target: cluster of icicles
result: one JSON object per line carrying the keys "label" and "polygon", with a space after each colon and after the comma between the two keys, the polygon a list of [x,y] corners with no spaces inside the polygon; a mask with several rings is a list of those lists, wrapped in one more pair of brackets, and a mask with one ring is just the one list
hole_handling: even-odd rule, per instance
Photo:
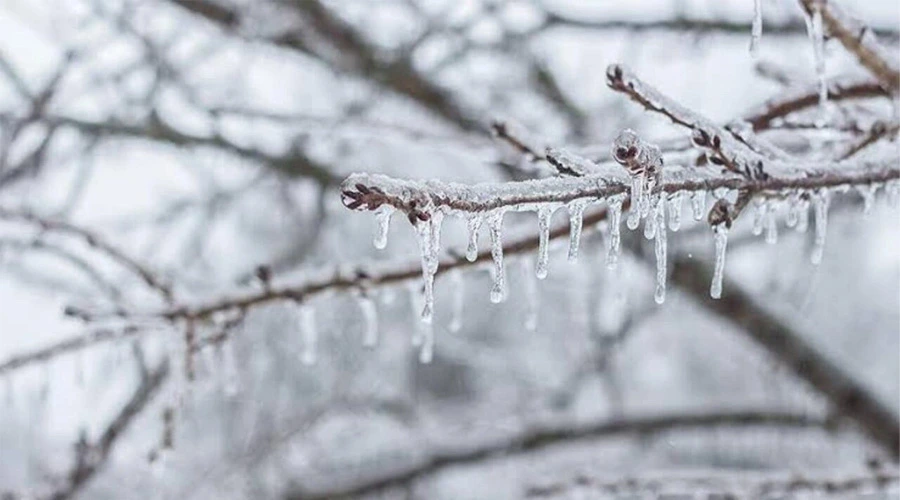
{"label": "cluster of icicles", "polygon": [[[465,257],[472,263],[478,259],[478,238],[482,226],[486,223],[489,230],[492,262],[490,300],[494,303],[503,302],[507,296],[502,235],[504,213],[508,211],[535,211],[538,219],[539,243],[533,271],[538,281],[548,277],[551,221],[554,211],[566,207],[569,217],[568,259],[573,262],[578,256],[585,210],[593,203],[605,202],[608,212],[606,224],[606,264],[611,270],[616,267],[619,259],[621,236],[620,230],[625,202],[631,196],[625,224],[628,229],[637,230],[643,220],[643,236],[655,242],[656,272],[655,302],[665,302],[667,271],[667,230],[677,232],[682,225],[682,210],[685,200],[689,197],[693,219],[698,222],[706,217],[707,191],[683,191],[667,194],[658,188],[641,173],[631,175],[632,185],[629,192],[613,195],[602,200],[594,198],[579,198],[566,203],[547,203],[525,207],[506,207],[486,212],[465,215],[468,239]],[[765,242],[772,244],[777,242],[779,212],[783,212],[785,225],[805,233],[810,225],[810,207],[813,213],[814,235],[811,261],[815,264],[821,263],[826,238],[828,209],[833,194],[848,191],[847,186],[812,190],[797,190],[786,197],[768,198],[758,197],[753,200],[753,234],[765,236]],[[421,347],[420,361],[428,363],[433,354],[434,280],[439,266],[441,229],[445,214],[436,208],[425,221],[417,221],[416,227],[421,255],[421,265],[424,283],[419,294],[417,285],[409,289],[420,306],[423,326],[414,338],[414,344]],[[721,298],[729,228],[723,223],[713,227],[715,250],[714,274],[710,289],[711,298]],[[461,270],[452,270],[448,275],[454,290],[450,331],[457,331],[461,326],[461,313],[463,297]],[[376,211],[377,227],[374,244],[377,249],[385,249],[393,208],[385,204]],[[533,280],[529,280],[525,291],[530,310],[526,317],[526,327],[532,331],[536,326],[537,291]],[[366,343],[370,345],[376,341],[374,303],[365,298],[367,320]],[[874,202],[877,185],[860,185],[856,188],[863,201],[865,213],[869,212]],[[714,198],[734,201],[738,194],[734,191],[723,188],[710,193]],[[894,200],[900,192],[900,182],[887,184],[888,195]],[[523,259],[529,266],[533,259]]]}

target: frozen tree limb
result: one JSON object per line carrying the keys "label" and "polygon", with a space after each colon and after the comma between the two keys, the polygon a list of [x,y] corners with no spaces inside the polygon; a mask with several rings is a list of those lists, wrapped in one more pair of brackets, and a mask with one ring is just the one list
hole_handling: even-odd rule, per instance
{"label": "frozen tree limb", "polygon": [[845,13],[841,7],[834,0],[798,0],[809,16],[816,10],[820,13],[825,27],[831,36],[838,39],[844,47],[858,59],[861,65],[868,69],[884,88],[895,94],[900,90],[900,71],[898,67],[896,54],[888,52],[884,47],[879,44],[873,32],[865,26]]}
{"label": "frozen tree limb", "polygon": [[802,429],[807,428],[830,428],[830,422],[805,415],[753,410],[742,412],[718,412],[691,414],[677,414],[640,417],[636,416],[579,424],[569,422],[559,425],[539,425],[525,429],[513,436],[497,441],[489,442],[463,449],[433,449],[420,460],[413,464],[354,484],[336,484],[327,491],[306,491],[298,484],[285,493],[285,499],[315,500],[339,497],[355,497],[381,492],[391,488],[403,487],[437,472],[445,467],[474,464],[501,456],[510,456],[536,452],[547,447],[622,434],[645,435],[680,429],[725,427],[767,427]]}

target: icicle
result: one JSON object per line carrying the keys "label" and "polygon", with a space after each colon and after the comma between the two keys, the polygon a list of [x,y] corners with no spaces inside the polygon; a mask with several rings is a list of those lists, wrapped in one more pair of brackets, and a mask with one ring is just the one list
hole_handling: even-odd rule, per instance
{"label": "icicle", "polygon": [[861,196],[863,200],[863,212],[865,215],[869,215],[873,206],[876,192],[877,188],[877,184],[870,184],[868,185],[861,185],[857,186],[857,191]]}
{"label": "icicle", "polygon": [[570,235],[568,253],[568,260],[573,261],[577,260],[578,253],[582,231],[583,219],[583,215],[587,202],[584,200],[574,200],[568,204],[568,208],[570,220]]}
{"label": "icicle", "polygon": [[811,262],[817,265],[821,263],[823,256],[827,232],[827,218],[830,201],[830,193],[826,190],[820,190],[815,193],[813,199],[815,218],[815,233],[814,244],[811,256]]}
{"label": "icicle", "polygon": [[302,363],[308,366],[316,364],[317,358],[318,332],[316,327],[315,314],[315,310],[308,304],[299,304],[298,310],[300,326],[303,337],[303,349],[301,357]]}
{"label": "icicle", "polygon": [[762,0],[754,0],[754,15],[752,23],[751,39],[750,44],[750,53],[754,58],[758,56],[759,43],[761,39],[763,26],[762,9]]}
{"label": "icicle", "polygon": [[668,226],[671,231],[676,232],[680,229],[681,222],[682,204],[683,195],[681,191],[670,194],[668,201]]}
{"label": "icicle", "polygon": [[643,172],[631,175],[632,184],[630,194],[630,208],[627,220],[627,227],[631,230],[637,229],[641,218],[641,207],[643,196],[643,189],[645,180],[645,176]]}
{"label": "icicle", "polygon": [[806,20],[808,34],[813,46],[815,70],[819,85],[819,106],[823,112],[827,103],[828,93],[825,66],[824,39],[824,30],[821,9],[818,3],[813,2],[812,11]]}
{"label": "icicle", "polygon": [[625,195],[618,195],[608,199],[609,229],[609,236],[607,239],[607,253],[606,264],[609,269],[613,269],[617,266],[620,247],[620,230],[622,206]]}
{"label": "icicle", "polygon": [[538,211],[539,233],[539,246],[537,259],[535,269],[535,273],[538,279],[545,279],[548,274],[549,248],[549,235],[551,218],[553,213],[553,208],[546,206],[542,206]]}
{"label": "icicle", "polygon": [[724,273],[724,269],[727,244],[727,240],[729,229],[726,224],[720,223],[713,227],[715,243],[715,260],[714,271],[710,291],[710,296],[715,299],[721,298]]}
{"label": "icicle", "polygon": [[421,317],[424,322],[429,323],[433,320],[434,302],[434,277],[439,265],[440,236],[443,214],[436,212],[431,214],[427,221],[420,221],[416,227],[418,233],[421,253],[424,285],[424,302]]}
{"label": "icicle", "polygon": [[897,180],[886,183],[885,188],[888,197],[888,201],[891,206],[896,207],[900,204],[900,181],[895,181]]}
{"label": "icicle", "polygon": [[806,200],[801,198],[798,203],[798,211],[797,209],[798,220],[796,226],[796,231],[800,233],[806,233],[809,223],[809,202]]}
{"label": "icicle", "polygon": [[453,270],[448,275],[452,297],[451,320],[448,329],[452,332],[458,332],[462,326],[462,320],[464,300],[465,286],[461,270]]}
{"label": "icicle", "polygon": [[488,221],[489,225],[491,240],[491,252],[494,266],[492,272],[493,284],[490,295],[490,298],[493,303],[501,303],[505,298],[505,281],[503,261],[502,233],[503,213],[501,210],[490,216]]}
{"label": "icicle", "polygon": [[[644,223],[644,237],[649,240],[653,240],[657,232],[657,225],[655,216],[650,216],[652,217],[647,217]],[[659,201],[662,201],[660,196],[654,196],[653,201],[654,211]]]}
{"label": "icicle", "polygon": [[477,259],[478,251],[478,233],[483,220],[482,215],[472,215],[467,219],[468,243],[466,253],[466,257],[468,261],[473,262]]}
{"label": "icicle", "polygon": [[362,316],[364,329],[363,330],[363,345],[370,348],[375,347],[378,342],[378,312],[375,302],[367,295],[361,295],[358,300]]}
{"label": "icicle", "polygon": [[768,203],[767,204],[765,219],[766,225],[766,231],[765,240],[767,244],[773,244],[777,243],[778,235],[777,222],[775,214],[775,207]]}
{"label": "icicle", "polygon": [[691,197],[692,213],[694,221],[699,221],[703,219],[705,211],[706,192],[702,190],[692,192]]}
{"label": "icicle", "polygon": [[539,293],[536,280],[530,273],[530,264],[529,259],[522,259],[522,276],[525,281],[524,285],[526,298],[526,313],[524,321],[524,326],[527,331],[532,332],[536,330],[538,321]]}
{"label": "icicle", "polygon": [[373,243],[376,249],[383,249],[386,247],[387,243],[391,217],[395,210],[392,206],[385,204],[380,207],[376,212],[377,230]]}
{"label": "icicle", "polygon": [[786,226],[792,228],[796,226],[799,218],[799,214],[800,198],[798,194],[794,193],[789,196],[788,205],[789,203],[788,212],[786,218]]}
{"label": "icicle", "polygon": [[753,200],[754,206],[754,213],[752,229],[752,235],[758,236],[762,234],[767,211],[767,206],[764,199],[760,198],[756,198]]}
{"label": "icicle", "polygon": [[654,297],[656,303],[661,304],[665,301],[667,270],[667,250],[666,217],[666,201],[664,196],[661,196],[654,211],[655,226],[657,227],[655,239],[655,253],[657,262],[656,277],[656,287]]}

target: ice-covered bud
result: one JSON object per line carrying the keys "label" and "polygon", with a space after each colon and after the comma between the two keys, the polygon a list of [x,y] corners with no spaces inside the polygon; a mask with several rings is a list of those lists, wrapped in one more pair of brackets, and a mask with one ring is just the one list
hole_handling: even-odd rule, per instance
{"label": "ice-covered bud", "polygon": [[638,156],[640,148],[640,140],[637,134],[632,129],[625,129],[620,132],[614,141],[611,150],[612,157],[619,163],[631,169],[633,168],[634,161]]}

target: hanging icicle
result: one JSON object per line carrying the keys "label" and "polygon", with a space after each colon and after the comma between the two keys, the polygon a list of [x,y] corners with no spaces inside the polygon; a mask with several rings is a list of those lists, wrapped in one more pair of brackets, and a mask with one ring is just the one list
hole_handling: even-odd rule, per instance
{"label": "hanging icicle", "polygon": [[762,234],[766,217],[767,210],[767,206],[764,199],[761,197],[757,197],[753,199],[754,209],[752,231],[752,235],[758,236]]}
{"label": "hanging icicle", "polygon": [[363,330],[363,343],[364,347],[372,348],[376,346],[378,342],[378,311],[375,303],[369,295],[364,293],[359,295],[358,302],[362,314]]}
{"label": "hanging icicle", "polygon": [[813,197],[813,201],[815,216],[815,235],[813,248],[811,256],[811,262],[816,265],[820,264],[822,260],[824,252],[824,248],[827,234],[828,210],[830,202],[830,192],[824,188],[814,193]]}
{"label": "hanging icicle", "polygon": [[506,292],[503,259],[502,234],[503,211],[498,211],[491,215],[488,221],[489,225],[491,240],[491,251],[493,262],[492,278],[493,282],[490,298],[493,303],[501,303],[505,298]]}
{"label": "hanging icicle", "polygon": [[309,366],[315,364],[317,360],[318,331],[316,326],[315,311],[309,304],[301,303],[297,307],[300,327],[303,338],[303,349],[301,357],[301,362],[305,365]]}
{"label": "hanging icicle", "polygon": [[568,260],[573,261],[577,260],[582,231],[583,219],[583,213],[587,204],[586,200],[574,200],[568,204],[568,209],[570,221],[570,235],[568,253]]}
{"label": "hanging icicle", "polygon": [[656,231],[655,240],[655,254],[657,262],[656,277],[656,286],[654,299],[657,304],[661,304],[665,302],[667,271],[667,245],[666,220],[666,204],[665,195],[659,197],[653,216],[655,220]]}
{"label": "hanging icicle", "polygon": [[754,58],[758,57],[759,46],[762,35],[763,24],[762,5],[762,0],[754,0],[754,15],[752,23],[750,47],[750,53]]}
{"label": "hanging icicle", "polygon": [[377,225],[377,231],[373,243],[376,249],[382,249],[386,248],[391,218],[395,210],[391,205],[384,204],[377,210],[375,214]]}
{"label": "hanging icicle", "polygon": [[433,320],[434,306],[434,277],[437,271],[439,263],[440,239],[443,214],[439,212],[431,213],[427,221],[420,221],[416,226],[419,237],[424,286],[424,302],[421,317],[424,322],[429,323]]}
{"label": "hanging icicle", "polygon": [[641,201],[643,198],[643,191],[645,180],[643,172],[636,174],[632,174],[631,178],[632,182],[630,208],[626,223],[628,228],[631,230],[635,230],[639,226],[641,217]]}
{"label": "hanging icicle", "polygon": [[466,257],[469,262],[475,262],[478,255],[478,233],[484,218],[479,214],[469,216],[467,220],[468,242],[466,253]]}
{"label": "hanging icicle", "polygon": [[[823,22],[821,8],[818,2],[812,2],[812,9],[806,19],[807,31],[813,47],[815,70],[819,86],[819,103],[820,109],[824,114],[827,103],[828,95],[825,60],[824,42],[825,44]],[[824,120],[817,122],[817,125],[824,126]]]}
{"label": "hanging icicle", "polygon": [[[657,232],[656,216],[647,217],[644,223],[644,237],[648,240],[653,240]],[[654,210],[663,197],[659,195],[653,195],[652,199],[653,199],[652,203]]]}
{"label": "hanging icicle", "polygon": [[706,191],[698,190],[691,193],[692,216],[694,220],[698,221],[702,220],[705,214]]}
{"label": "hanging icicle", "polygon": [[620,232],[622,205],[624,201],[625,195],[617,195],[607,199],[608,204],[609,222],[608,228],[609,234],[607,241],[607,253],[606,264],[609,269],[613,269],[617,266],[620,249],[620,243],[621,239]]}
{"label": "hanging icicle", "polygon": [[548,275],[549,253],[549,238],[550,226],[553,210],[552,206],[543,206],[538,209],[539,237],[539,243],[538,254],[535,267],[535,273],[538,279],[544,280]]}
{"label": "hanging icicle", "polygon": [[671,231],[676,232],[680,229],[681,223],[682,205],[683,193],[679,191],[668,196],[668,226]]}
{"label": "hanging icicle", "polygon": [[765,217],[765,221],[766,231],[765,240],[767,244],[776,244],[778,237],[777,221],[773,202],[769,202],[766,204]]}
{"label": "hanging icicle", "polygon": [[863,211],[864,215],[869,215],[873,206],[877,189],[877,184],[870,184],[868,185],[861,185],[857,186],[857,190],[863,201]]}
{"label": "hanging icicle", "polygon": [[713,226],[715,245],[715,257],[714,272],[710,289],[710,296],[715,299],[721,298],[722,292],[727,243],[729,229],[725,223],[721,223]]}

